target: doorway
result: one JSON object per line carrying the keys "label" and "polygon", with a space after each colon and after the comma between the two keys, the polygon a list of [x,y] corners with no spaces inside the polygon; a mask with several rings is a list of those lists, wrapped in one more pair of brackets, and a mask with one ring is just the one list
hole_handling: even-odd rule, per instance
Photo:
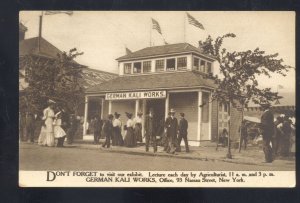
{"label": "doorway", "polygon": [[156,121],[158,126],[158,128],[156,132],[156,136],[160,136],[158,137],[162,138],[164,132],[165,114],[165,100],[163,99],[153,99],[151,100],[146,100],[146,114],[148,114],[151,107],[152,109],[153,107],[154,114],[157,119]]}

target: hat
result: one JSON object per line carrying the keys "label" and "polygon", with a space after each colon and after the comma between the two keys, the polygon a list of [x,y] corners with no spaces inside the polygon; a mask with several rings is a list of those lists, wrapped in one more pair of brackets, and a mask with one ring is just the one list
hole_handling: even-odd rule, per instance
{"label": "hat", "polygon": [[140,111],[136,114],[138,115],[142,115],[144,114]]}
{"label": "hat", "polygon": [[180,113],[180,116],[184,117],[186,115],[184,113]]}
{"label": "hat", "polygon": [[132,116],[132,113],[125,112],[126,116],[129,118],[133,117]]}
{"label": "hat", "polygon": [[108,116],[108,119],[112,119],[113,117],[112,113],[111,115],[110,113]]}
{"label": "hat", "polygon": [[49,99],[48,99],[48,103],[51,104],[57,103],[53,100]]}
{"label": "hat", "polygon": [[175,110],[172,108],[170,111],[170,113],[175,113]]}
{"label": "hat", "polygon": [[118,116],[122,115],[117,112],[115,112],[114,115],[116,117],[120,117]]}

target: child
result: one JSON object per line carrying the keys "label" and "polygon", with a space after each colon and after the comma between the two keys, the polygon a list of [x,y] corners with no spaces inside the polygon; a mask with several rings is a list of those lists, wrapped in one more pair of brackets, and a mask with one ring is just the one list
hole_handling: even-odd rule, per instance
{"label": "child", "polygon": [[61,117],[61,112],[59,112],[55,115],[56,119],[55,119],[53,124],[54,126],[54,137],[57,138],[58,142],[57,140],[57,147],[63,147],[64,140],[66,136],[66,133],[65,132],[61,127],[62,122]]}

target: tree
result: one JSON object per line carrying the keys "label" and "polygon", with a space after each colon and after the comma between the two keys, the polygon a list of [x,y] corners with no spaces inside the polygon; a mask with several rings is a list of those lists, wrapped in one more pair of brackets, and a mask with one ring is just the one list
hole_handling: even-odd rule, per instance
{"label": "tree", "polygon": [[[277,53],[273,54],[267,54],[258,48],[251,50],[236,52],[230,52],[222,47],[224,38],[235,38],[235,34],[229,33],[219,37],[214,40],[209,35],[204,42],[199,41],[199,46],[205,54],[211,55],[213,57],[219,62],[221,77],[211,74],[206,77],[216,80],[217,87],[212,95],[212,100],[217,100],[220,102],[229,102],[234,107],[239,107],[242,112],[251,100],[256,104],[263,103],[269,103],[281,98],[278,94],[278,92],[272,92],[270,88],[264,88],[260,87],[257,78],[260,75],[271,77],[271,73],[276,73],[285,76],[290,67],[283,64],[283,59],[277,59],[278,55]],[[231,158],[230,149],[230,143],[228,150],[229,154]]]}
{"label": "tree", "polygon": [[78,107],[83,101],[84,95],[83,88],[79,81],[82,76],[82,67],[73,60],[79,55],[84,53],[79,53],[75,48],[70,50],[68,54],[65,52],[56,56],[58,57],[54,59],[35,55],[26,55],[20,62],[20,66],[25,68],[26,73],[25,78],[29,85],[25,90],[24,101],[27,110],[35,113],[41,112],[48,99],[52,99],[72,113],[76,113]]}

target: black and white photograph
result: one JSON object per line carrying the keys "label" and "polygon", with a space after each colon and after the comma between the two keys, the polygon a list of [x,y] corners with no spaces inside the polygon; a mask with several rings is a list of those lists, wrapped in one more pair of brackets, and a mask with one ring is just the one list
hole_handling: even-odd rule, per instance
{"label": "black and white photograph", "polygon": [[100,11],[40,10],[36,11],[20,11],[19,16],[19,187],[26,187],[295,187],[296,181],[296,127],[295,104],[296,100],[295,12],[288,11]]}

